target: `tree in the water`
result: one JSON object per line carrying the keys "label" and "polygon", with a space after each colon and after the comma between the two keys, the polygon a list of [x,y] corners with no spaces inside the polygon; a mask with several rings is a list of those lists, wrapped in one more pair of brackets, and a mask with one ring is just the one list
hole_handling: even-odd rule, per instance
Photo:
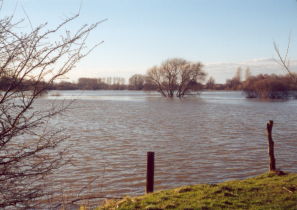
{"label": "tree in the water", "polygon": [[136,90],[142,90],[144,87],[145,80],[145,76],[144,76],[140,74],[135,74],[129,78],[129,85],[131,89]]}
{"label": "tree in the water", "polygon": [[211,90],[215,88],[215,81],[213,77],[210,77],[207,82],[206,85],[206,89],[210,89]]}
{"label": "tree in the water", "polygon": [[0,101],[0,209],[9,208],[13,209],[33,207],[38,199],[43,198],[50,193],[48,187],[44,186],[45,182],[45,178],[55,170],[65,163],[63,156],[64,151],[59,149],[60,143],[67,139],[60,129],[49,129],[48,124],[49,120],[63,111],[66,107],[62,105],[60,106],[44,106],[42,110],[36,109],[35,104],[38,98],[52,85],[54,81],[60,78],[68,72],[84,57],[92,50],[94,46],[90,48],[86,46],[86,39],[88,35],[99,23],[83,26],[73,33],[67,31],[63,32],[65,28],[71,22],[79,16],[77,15],[67,19],[54,28],[48,29],[47,24],[43,24],[31,29],[26,32],[21,32],[19,28],[23,28],[22,21],[14,21],[14,15],[0,19],[0,78],[1,82]]}
{"label": "tree in the water", "polygon": [[206,73],[202,69],[203,65],[199,62],[190,62],[184,59],[178,58],[172,58],[174,59],[169,59],[164,62],[159,66],[155,66],[148,70],[147,75],[148,79],[155,85],[160,93],[165,97],[173,97],[175,96],[180,98],[190,92],[197,92],[200,86],[199,83],[205,80]]}

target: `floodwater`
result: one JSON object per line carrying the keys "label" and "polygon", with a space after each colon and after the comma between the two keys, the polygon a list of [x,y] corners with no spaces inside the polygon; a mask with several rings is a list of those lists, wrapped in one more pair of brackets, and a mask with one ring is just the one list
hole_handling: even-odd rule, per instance
{"label": "floodwater", "polygon": [[297,172],[297,100],[279,101],[264,101],[253,99],[246,99],[241,92],[203,92],[198,96],[192,96],[181,99],[167,99],[154,92],[120,91],[52,91],[38,101],[36,106],[42,107],[50,103],[68,102],[74,100],[72,106],[64,115],[53,119],[53,125],[64,129],[64,133],[70,136],[64,143],[69,149],[73,165],[62,168],[53,179],[57,186],[63,186],[64,193],[68,192],[77,195],[85,195],[90,194],[105,197],[122,197],[126,195],[142,195],[145,190],[146,164],[146,152],[155,151],[155,189],[158,190],[201,183],[214,183],[232,179],[240,179],[260,174],[268,170],[267,137],[265,132],[266,122],[274,119],[273,135],[275,146],[277,168],[291,172]]}

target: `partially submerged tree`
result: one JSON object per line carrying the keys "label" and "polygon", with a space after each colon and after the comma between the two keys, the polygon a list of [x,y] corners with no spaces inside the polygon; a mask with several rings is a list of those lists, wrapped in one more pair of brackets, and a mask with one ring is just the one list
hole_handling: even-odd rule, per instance
{"label": "partially submerged tree", "polygon": [[211,90],[215,89],[215,84],[216,86],[215,81],[213,77],[210,77],[207,82],[205,86],[207,90],[208,89]]}
{"label": "partially submerged tree", "polygon": [[140,74],[135,74],[129,78],[129,85],[131,89],[136,90],[142,90],[144,88],[145,80],[145,76],[144,76]]}
{"label": "partially submerged tree", "polygon": [[[65,27],[79,15],[76,15],[62,22],[56,27],[52,29],[47,29],[47,24],[43,24],[31,29],[28,33],[20,32],[19,28],[23,21],[15,22],[12,16],[0,19],[0,77],[1,81],[7,81],[0,93],[0,208],[28,208],[34,205],[34,200],[41,198],[49,193],[44,189],[44,178],[57,168],[64,164],[66,160],[63,159],[63,151],[57,149],[60,143],[67,138],[58,130],[47,129],[47,124],[50,119],[65,109],[65,107],[43,107],[47,110],[42,111],[38,110],[33,107],[37,98],[57,79],[63,76],[74,67],[76,63],[89,53],[94,48],[87,48],[85,41],[89,34],[99,23],[81,26],[74,34],[67,31],[63,32]],[[29,88],[21,88],[27,80],[31,82]]]}
{"label": "partially submerged tree", "polygon": [[191,91],[197,92],[199,88],[199,82],[201,82],[205,79],[206,73],[202,69],[203,65],[199,62],[190,62],[184,59],[178,58],[172,58],[174,59],[169,59],[164,62],[159,66],[155,66],[148,70],[147,75],[148,79],[155,85],[160,93],[165,97],[173,97],[175,96],[180,98]]}
{"label": "partially submerged tree", "polygon": [[242,83],[243,90],[248,98],[254,98],[275,99],[283,99],[291,97],[295,97],[294,93],[297,89],[296,83],[294,83],[289,75],[282,76],[278,75],[273,75],[261,74],[259,75],[250,77],[245,81]]}

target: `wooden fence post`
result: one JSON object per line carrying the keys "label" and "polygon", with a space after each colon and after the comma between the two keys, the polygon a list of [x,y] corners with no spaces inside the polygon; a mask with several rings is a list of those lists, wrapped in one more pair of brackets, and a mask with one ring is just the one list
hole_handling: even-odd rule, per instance
{"label": "wooden fence post", "polygon": [[154,152],[147,152],[147,169],[146,186],[146,193],[152,193],[154,190]]}
{"label": "wooden fence post", "polygon": [[270,165],[269,166],[270,172],[275,172],[276,170],[276,162],[274,154],[274,143],[272,137],[272,132],[273,122],[271,119],[267,124],[268,143],[268,149],[270,161]]}

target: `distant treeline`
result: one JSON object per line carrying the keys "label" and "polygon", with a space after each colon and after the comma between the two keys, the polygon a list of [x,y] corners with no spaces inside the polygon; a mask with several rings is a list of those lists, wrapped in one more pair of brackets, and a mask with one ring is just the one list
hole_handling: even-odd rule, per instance
{"label": "distant treeline", "polygon": [[[69,82],[62,81],[58,83],[52,84],[50,88],[52,90],[134,90],[153,91],[157,91],[157,88],[158,89],[154,83],[144,75],[140,74],[136,74],[129,78],[128,84],[125,83],[125,79],[123,78],[118,77],[98,78],[79,78],[77,83]],[[202,84],[196,84],[196,86],[200,89],[204,89],[204,85]]]}
{"label": "distant treeline", "polygon": [[296,98],[297,86],[297,74],[278,75],[272,74],[259,74],[255,76],[252,76],[249,67],[245,71],[245,76],[243,80],[242,75],[242,69],[239,67],[236,72],[235,76],[233,78],[226,80],[226,83],[221,85],[215,84],[214,80],[211,78],[208,80],[205,86],[205,89],[214,90],[240,90],[245,93],[247,98],[261,98],[280,99],[292,97]]}
{"label": "distant treeline", "polygon": [[[60,90],[114,90],[145,90],[149,91],[152,90],[156,90],[155,86],[145,81],[145,77],[141,75],[133,75],[129,80],[129,84],[125,84],[125,79],[120,77],[96,78],[79,78],[77,83],[68,82],[62,81],[60,83],[56,83],[51,86],[51,89]],[[137,78],[136,80],[134,79]]]}
{"label": "distant treeline", "polygon": [[[284,98],[292,96],[292,92],[297,91],[297,84],[296,80],[292,79],[292,75],[261,74],[254,76],[252,76],[249,69],[246,69],[244,79],[242,77],[242,69],[238,68],[234,77],[230,79],[226,80],[225,84],[217,84],[211,76],[204,84],[199,83],[195,84],[195,88],[201,90],[240,90],[245,92],[248,98]],[[120,77],[96,78],[79,78],[77,82],[70,82],[62,81],[58,83],[47,84],[49,90],[133,90],[154,91],[158,88],[148,79],[146,75],[136,74],[129,78],[128,84],[125,83],[125,79]],[[0,90],[7,90],[12,84],[21,83],[18,87],[23,90],[30,90],[32,86],[41,85],[41,82],[37,83],[31,80],[14,81],[5,75],[0,78]],[[296,74],[294,78],[297,78]],[[42,85],[44,85],[44,81]]]}
{"label": "distant treeline", "polygon": [[[43,81],[28,79],[22,78],[18,78],[14,76],[13,77],[5,76],[0,76],[0,91],[20,91],[33,90],[38,91],[38,87],[42,88],[47,87],[45,86],[51,87],[51,85]],[[49,87],[48,89],[50,89]]]}
{"label": "distant treeline", "polygon": [[127,89],[127,85],[125,83],[125,79],[120,77],[109,77],[107,78],[79,78],[77,83],[68,82],[62,81],[60,83],[56,83],[52,85],[52,88],[58,90],[78,90],[76,89],[85,90],[122,90]]}

